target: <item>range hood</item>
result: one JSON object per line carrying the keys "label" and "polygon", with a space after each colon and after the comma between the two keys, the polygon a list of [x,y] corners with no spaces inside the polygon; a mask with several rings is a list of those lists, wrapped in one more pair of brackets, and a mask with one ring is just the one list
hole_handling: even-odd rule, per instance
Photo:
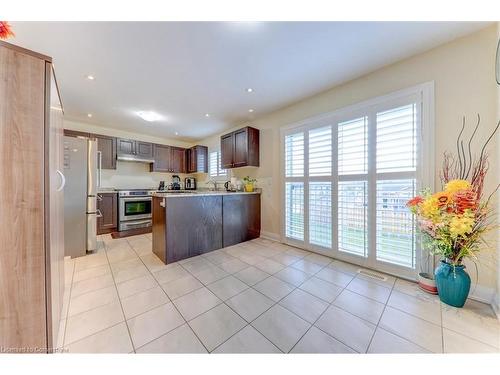
{"label": "range hood", "polygon": [[117,155],[117,160],[122,161],[134,162],[147,163],[154,163],[155,160],[150,158],[145,158],[135,155],[125,155],[121,154],[123,155]]}

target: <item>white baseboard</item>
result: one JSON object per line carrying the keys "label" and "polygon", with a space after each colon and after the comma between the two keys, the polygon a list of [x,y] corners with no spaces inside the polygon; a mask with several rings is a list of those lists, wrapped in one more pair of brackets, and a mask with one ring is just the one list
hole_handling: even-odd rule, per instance
{"label": "white baseboard", "polygon": [[492,307],[498,319],[500,320],[500,291],[495,294],[495,295],[492,302]]}
{"label": "white baseboard", "polygon": [[281,240],[280,236],[281,235],[270,232],[265,231],[261,231],[260,233],[260,237],[265,238],[271,240],[280,242]]}
{"label": "white baseboard", "polygon": [[470,298],[477,301],[489,304],[493,307],[495,295],[495,290],[492,288],[486,287],[479,285],[473,286],[475,285],[471,285],[471,291],[469,297]]}

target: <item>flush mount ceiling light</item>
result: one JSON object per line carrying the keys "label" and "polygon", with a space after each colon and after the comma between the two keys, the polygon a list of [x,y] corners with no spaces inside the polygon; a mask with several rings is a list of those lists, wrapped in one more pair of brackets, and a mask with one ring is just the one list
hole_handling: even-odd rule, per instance
{"label": "flush mount ceiling light", "polygon": [[178,135],[180,134],[177,132],[175,132],[176,137]]}
{"label": "flush mount ceiling light", "polygon": [[89,80],[91,80],[91,81],[95,79],[96,78],[92,75],[88,75],[85,77]]}
{"label": "flush mount ceiling light", "polygon": [[153,122],[158,121],[163,119],[163,117],[159,114],[153,111],[137,111],[136,114],[144,120],[148,122]]}
{"label": "flush mount ceiling light", "polygon": [[210,115],[211,114],[207,113],[206,112],[205,117],[210,117]]}
{"label": "flush mount ceiling light", "polygon": [[249,109],[248,112],[250,113],[254,112],[254,109]]}
{"label": "flush mount ceiling light", "polygon": [[251,93],[253,92],[253,89],[252,88],[248,88],[247,87],[246,92]]}

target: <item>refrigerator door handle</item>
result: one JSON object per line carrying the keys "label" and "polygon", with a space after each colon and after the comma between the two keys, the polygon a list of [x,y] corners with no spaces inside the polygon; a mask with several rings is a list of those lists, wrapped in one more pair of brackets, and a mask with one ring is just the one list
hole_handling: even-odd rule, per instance
{"label": "refrigerator door handle", "polygon": [[100,187],[101,187],[101,179],[102,161],[102,153],[101,151],[97,151],[98,159],[98,179],[97,186]]}
{"label": "refrigerator door handle", "polygon": [[66,180],[64,175],[61,171],[57,169],[56,171],[60,177],[61,179],[61,183],[59,187],[55,190],[58,192],[62,191],[66,183]]}

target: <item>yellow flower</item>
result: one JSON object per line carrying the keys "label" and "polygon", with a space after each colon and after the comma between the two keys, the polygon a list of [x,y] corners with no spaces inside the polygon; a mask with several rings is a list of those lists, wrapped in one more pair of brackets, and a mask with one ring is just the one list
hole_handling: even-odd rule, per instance
{"label": "yellow flower", "polygon": [[457,238],[458,236],[462,236],[466,234],[471,232],[474,224],[474,219],[471,217],[462,215],[458,216],[451,217],[450,224],[450,231],[452,238]]}
{"label": "yellow flower", "polygon": [[427,198],[421,203],[420,208],[422,215],[427,218],[432,219],[436,217],[439,213],[439,202],[436,196],[431,196]]}
{"label": "yellow flower", "polygon": [[472,185],[468,182],[469,181],[456,179],[457,180],[452,180],[448,182],[445,186],[445,191],[446,191],[452,194],[458,191],[463,190],[469,189]]}

